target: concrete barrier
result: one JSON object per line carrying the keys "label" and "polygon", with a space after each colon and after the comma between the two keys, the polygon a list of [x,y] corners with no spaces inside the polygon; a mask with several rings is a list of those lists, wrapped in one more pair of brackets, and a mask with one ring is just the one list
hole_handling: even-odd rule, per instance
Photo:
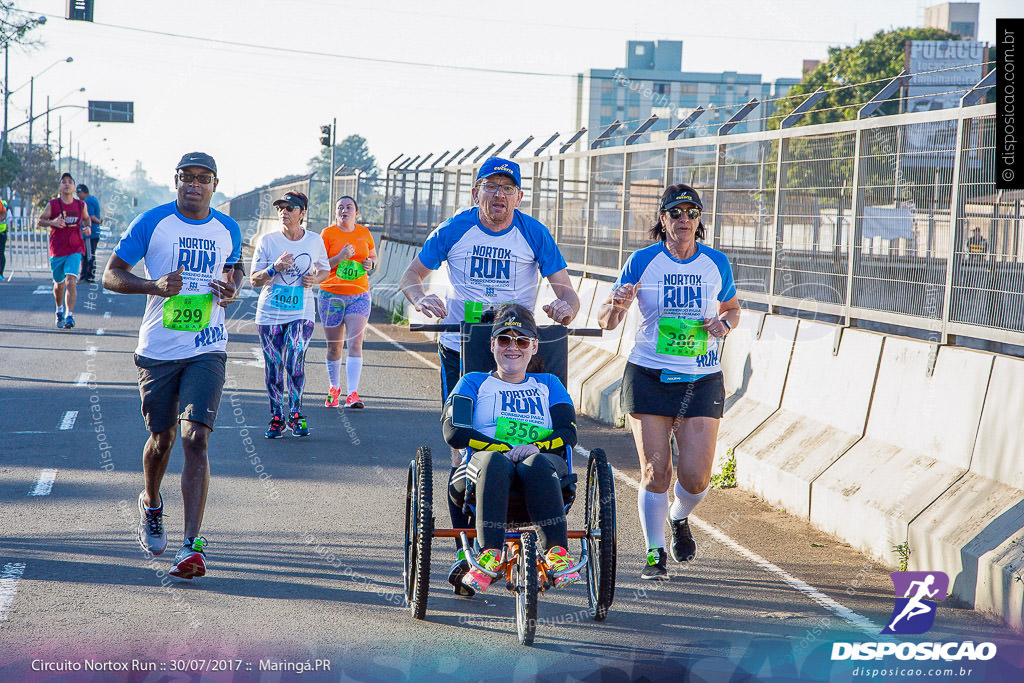
{"label": "concrete barrier", "polygon": [[725,413],[720,423],[716,452],[716,468],[721,466],[729,449],[733,449],[765,422],[780,406],[797,326],[797,319],[748,311],[744,311],[737,326],[728,336],[720,356],[726,389]]}
{"label": "concrete barrier", "polygon": [[[570,348],[571,360],[573,370],[569,377],[567,389],[575,406],[580,407],[582,403],[582,388],[584,383],[595,373],[610,362],[617,354],[622,332],[623,324],[614,330],[606,332],[600,337],[584,337]],[[612,283],[599,281],[595,283],[593,299],[585,323],[581,326],[589,328],[599,327],[597,320],[601,304],[606,299],[612,288]]]}
{"label": "concrete barrier", "polygon": [[885,342],[864,438],[859,441],[812,483],[810,519],[816,525],[891,567],[898,559],[892,548],[907,541],[909,523],[967,472],[980,422],[984,397],[992,364],[992,355],[943,346],[935,359],[934,372],[929,375],[929,363],[935,347],[924,342],[890,337]]}
{"label": "concrete barrier", "polygon": [[884,339],[883,335],[802,320],[799,324],[780,408],[734,449],[738,484],[794,515],[809,518],[811,482],[829,467],[863,435]]}
{"label": "concrete barrier", "polygon": [[398,290],[398,284],[410,260],[409,255],[414,248],[404,244],[396,243],[392,249],[392,255],[389,261],[388,269],[385,275],[376,285],[373,292],[374,303],[385,310],[390,314],[394,312],[393,300]]}
{"label": "concrete barrier", "polygon": [[[1021,588],[1015,579],[1024,567],[1024,476],[1024,366],[1024,360],[995,356],[969,470],[910,523],[911,569],[943,570],[951,577],[953,594],[978,609],[1000,615],[1014,628],[1024,630],[1024,608]],[[984,378],[963,375],[962,384],[983,384]]]}
{"label": "concrete barrier", "polygon": [[[624,416],[620,408],[620,392],[623,375],[629,355],[634,345],[636,333],[641,321],[639,307],[634,305],[629,310],[620,327],[620,341],[616,355],[612,357],[582,382],[580,411],[612,425],[625,425]],[[603,300],[596,303],[599,307]]]}

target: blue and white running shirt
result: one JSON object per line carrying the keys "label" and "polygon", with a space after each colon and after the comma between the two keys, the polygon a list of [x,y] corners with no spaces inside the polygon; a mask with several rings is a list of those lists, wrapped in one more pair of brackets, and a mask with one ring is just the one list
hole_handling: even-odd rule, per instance
{"label": "blue and white running shirt", "polygon": [[239,263],[241,255],[241,234],[238,224],[231,218],[213,209],[205,220],[197,221],[186,218],[177,211],[176,201],[151,209],[136,217],[121,237],[113,253],[132,266],[145,258],[145,277],[155,280],[184,266],[182,291],[176,297],[147,296],[147,304],[140,330],[136,354],[158,360],[175,360],[189,358],[203,353],[226,350],[225,310],[215,302],[209,285],[213,279],[224,280],[223,268]]}
{"label": "blue and white running shirt", "polygon": [[[455,386],[452,394],[468,397],[475,402],[472,428],[490,438],[509,443],[530,443],[541,440],[551,433],[552,425],[550,407],[562,403],[572,405],[572,400],[558,378],[551,373],[528,373],[522,382],[515,384],[505,382],[490,373],[480,372],[471,372],[464,375]],[[466,462],[471,454],[467,448]]]}
{"label": "blue and white running shirt", "polygon": [[718,315],[718,303],[732,299],[736,294],[731,268],[725,254],[698,242],[696,254],[685,260],[679,260],[669,253],[662,241],[634,252],[628,259],[614,285],[615,289],[624,284],[640,284],[637,300],[642,319],[629,360],[633,364],[648,368],[700,376],[720,371],[719,353],[720,341],[702,329],[703,320]]}
{"label": "blue and white running shirt", "polygon": [[[510,227],[496,233],[488,230],[479,223],[479,209],[475,207],[460,212],[440,225],[428,236],[417,258],[430,270],[436,270],[447,261],[450,289],[446,294],[447,315],[443,323],[459,323],[468,318],[470,322],[477,320],[482,309],[505,303],[520,303],[532,311],[535,307],[540,277],[547,277],[565,268],[566,263],[547,228],[537,220],[515,209]],[[452,350],[459,352],[459,333],[441,333],[441,344]]]}

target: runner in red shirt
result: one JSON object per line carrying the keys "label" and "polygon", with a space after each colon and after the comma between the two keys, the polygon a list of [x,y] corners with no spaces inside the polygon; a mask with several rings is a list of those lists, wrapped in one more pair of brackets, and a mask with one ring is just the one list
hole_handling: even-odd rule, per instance
{"label": "runner in red shirt", "polygon": [[50,228],[49,245],[50,264],[54,283],[53,291],[56,305],[56,328],[72,329],[75,325],[73,311],[77,297],[77,282],[83,256],[86,250],[83,237],[89,237],[91,221],[85,203],[74,195],[76,184],[70,173],[63,173],[60,178],[57,197],[49,201],[38,221],[38,226]]}

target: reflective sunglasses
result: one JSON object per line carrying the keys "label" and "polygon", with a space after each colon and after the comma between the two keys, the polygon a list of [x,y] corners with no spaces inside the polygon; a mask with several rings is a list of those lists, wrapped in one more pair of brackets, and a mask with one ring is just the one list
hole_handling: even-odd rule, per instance
{"label": "reflective sunglasses", "polygon": [[521,350],[525,350],[531,346],[532,338],[521,336],[516,336],[505,334],[500,334],[495,337],[499,348],[507,348],[514,342],[517,347]]}
{"label": "reflective sunglasses", "polygon": [[283,204],[276,207],[279,212],[281,211],[290,212],[295,211],[299,211],[300,208],[293,205],[287,204]]}
{"label": "reflective sunglasses", "polygon": [[214,174],[197,174],[182,172],[180,172],[176,175],[179,181],[184,184],[189,184],[197,180],[199,184],[206,185],[212,183],[215,178]]}
{"label": "reflective sunglasses", "polygon": [[695,207],[684,210],[678,207],[674,207],[666,211],[672,220],[677,220],[685,215],[688,218],[694,220],[698,219],[701,215],[701,210]]}

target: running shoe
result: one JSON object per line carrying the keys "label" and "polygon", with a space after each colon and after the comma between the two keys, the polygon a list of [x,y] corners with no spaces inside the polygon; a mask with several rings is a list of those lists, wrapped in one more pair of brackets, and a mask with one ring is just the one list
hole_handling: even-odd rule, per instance
{"label": "running shoe", "polygon": [[324,404],[325,407],[338,407],[339,403],[340,395],[342,390],[339,388],[331,387],[328,394]]}
{"label": "running shoe", "polygon": [[469,564],[465,557],[465,551],[460,549],[457,554],[457,558],[450,571],[448,578],[449,583],[453,586],[455,594],[466,597],[471,597],[475,594],[475,590],[463,582],[463,578],[468,574],[469,568]]}
{"label": "running shoe", "polygon": [[307,419],[299,413],[295,411],[288,420],[288,429],[297,437],[305,437],[309,435],[310,431],[307,423]]}
{"label": "running shoe", "polygon": [[670,520],[670,524],[672,528],[673,540],[671,551],[673,559],[677,562],[681,563],[691,561],[695,557],[696,545],[688,524],[688,518],[684,518],[680,520]]}
{"label": "running shoe", "polygon": [[[566,549],[560,546],[554,546],[547,551],[544,560],[552,574],[563,571],[575,565],[575,561],[570,557]],[[578,570],[564,575],[553,578],[553,585],[556,589],[580,581],[580,576]]]}
{"label": "running shoe", "polygon": [[60,329],[64,329],[65,313],[61,311],[56,311],[56,328]]}
{"label": "running shoe", "polygon": [[168,571],[168,575],[181,579],[188,580],[204,576],[206,572],[205,559],[205,549],[207,542],[204,537],[196,537],[186,540],[175,556],[175,566]]}
{"label": "running shoe", "polygon": [[275,415],[270,422],[269,427],[265,433],[265,438],[270,439],[280,438],[283,434],[285,429],[285,424],[281,417]]}
{"label": "running shoe", "polygon": [[72,314],[68,313],[64,320],[64,329],[70,329],[75,327],[75,322]]}
{"label": "running shoe", "polygon": [[5,279],[6,278],[2,275],[0,275],[0,282],[4,281]]}
{"label": "running shoe", "polygon": [[667,580],[670,578],[667,568],[667,555],[663,548],[653,548],[648,550],[645,565],[641,573],[641,579],[648,580]]}
{"label": "running shoe", "polygon": [[141,492],[138,499],[138,504],[140,515],[140,521],[138,531],[139,542],[143,549],[154,555],[160,555],[165,551],[167,544],[167,538],[163,524],[163,513],[162,500],[159,508],[151,509],[144,502],[145,492]]}
{"label": "running shoe", "polygon": [[350,409],[360,409],[364,408],[364,404],[356,392],[352,392],[346,399],[345,408]]}
{"label": "running shoe", "polygon": [[[463,584],[477,592],[484,592],[489,586],[493,579],[475,568],[470,568],[462,580]],[[500,564],[498,550],[489,549],[483,551],[480,555],[477,561],[480,566],[490,571],[496,571]]]}

